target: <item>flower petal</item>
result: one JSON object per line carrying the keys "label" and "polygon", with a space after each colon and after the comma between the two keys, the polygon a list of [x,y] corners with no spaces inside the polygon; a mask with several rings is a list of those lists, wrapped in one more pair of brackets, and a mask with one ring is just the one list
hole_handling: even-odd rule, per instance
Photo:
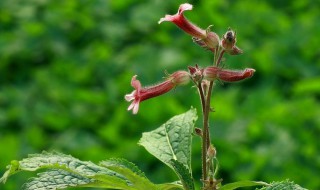
{"label": "flower petal", "polygon": [[137,102],[133,102],[135,103],[133,107],[133,114],[137,114],[139,109],[139,103],[140,103],[138,100]]}
{"label": "flower petal", "polygon": [[185,4],[181,4],[178,11],[178,14],[182,14],[184,11],[188,10],[192,10],[193,6],[192,5],[188,3],[183,3]]}
{"label": "flower petal", "polygon": [[169,21],[172,22],[174,20],[175,16],[176,15],[171,16],[173,15],[165,15],[165,17],[161,18],[158,22],[158,24],[160,24],[165,21]]}
{"label": "flower petal", "polygon": [[125,95],[125,100],[129,102],[135,99],[135,95],[134,97],[136,91],[135,89],[132,93]]}
{"label": "flower petal", "polygon": [[165,17],[161,18],[158,22],[158,24],[163,23],[161,22],[168,21],[173,22],[175,20],[179,19],[183,12],[187,10],[192,10],[192,6],[193,7],[191,4],[185,3],[186,4],[181,4],[179,8],[178,13],[174,15],[165,15]]}

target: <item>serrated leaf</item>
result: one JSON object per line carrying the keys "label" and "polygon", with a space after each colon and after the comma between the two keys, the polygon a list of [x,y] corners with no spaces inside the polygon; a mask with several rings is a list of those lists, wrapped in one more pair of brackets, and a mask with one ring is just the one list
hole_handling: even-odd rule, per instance
{"label": "serrated leaf", "polygon": [[31,154],[26,158],[18,162],[18,166],[15,172],[21,171],[21,170],[28,171],[34,171],[45,168],[48,169],[62,169],[69,170],[74,173],[80,173],[84,176],[94,176],[98,174],[104,174],[117,177],[121,179],[126,180],[126,178],[119,174],[104,167],[99,166],[91,162],[87,161],[81,161],[71,156],[56,152],[51,153],[49,152],[44,152],[40,154]]}
{"label": "serrated leaf", "polygon": [[304,188],[303,188],[300,186],[291,181],[287,180],[286,181],[276,182],[271,183],[269,186],[261,188],[260,190],[285,190],[283,189],[288,190],[308,190]]}
{"label": "serrated leaf", "polygon": [[100,165],[108,168],[114,166],[122,167],[126,168],[130,170],[139,176],[142,177],[146,178],[145,174],[134,164],[133,163],[126,160],[122,158],[113,158],[100,162],[99,166]]}
{"label": "serrated leaf", "polygon": [[196,110],[192,108],[187,112],[183,114],[175,116],[168,121],[157,129],[150,132],[143,133],[142,137],[139,142],[147,151],[173,169],[174,169],[170,163],[170,159],[177,160],[188,167],[189,170],[191,167],[191,150],[192,134],[195,122],[197,118]]}
{"label": "serrated leaf", "polygon": [[179,178],[181,181],[185,190],[194,190],[194,182],[192,177],[191,172],[184,164],[176,160],[172,159],[170,162]]}
{"label": "serrated leaf", "polygon": [[149,181],[143,174],[133,163],[129,162],[124,159],[111,159],[113,160],[109,160],[101,162],[100,165],[101,165],[110,169],[122,175],[126,176],[126,178],[130,181],[131,185],[135,189],[149,189],[156,190],[158,189],[156,185]]}
{"label": "serrated leaf", "polygon": [[34,190],[53,189],[63,189],[69,187],[80,187],[83,185],[87,185],[95,182],[95,180],[93,179],[88,178],[69,172],[59,169],[61,170],[52,170],[45,172],[40,173],[39,172],[38,177],[32,178],[23,186],[23,189],[28,190]]}
{"label": "serrated leaf", "polygon": [[237,188],[245,187],[256,186],[266,186],[270,184],[264,182],[258,181],[250,181],[244,180],[246,181],[240,181],[232,183],[226,184],[220,187],[219,190],[233,190]]}
{"label": "serrated leaf", "polygon": [[[34,154],[20,161],[16,161],[7,167],[8,169],[0,180],[3,182],[10,176],[20,171],[35,171],[41,169],[48,169],[51,171],[42,173],[38,178],[35,178],[27,184],[32,185],[37,184],[40,186],[45,183],[40,183],[42,179],[45,182],[52,182],[52,185],[56,184],[59,188],[63,186],[64,187],[68,185],[68,183],[66,183],[59,178],[64,176],[56,172],[59,171],[65,171],[63,174],[68,178],[73,178],[80,183],[76,186],[96,187],[117,189],[134,190],[142,189],[152,187],[153,184],[146,179],[125,168],[125,173],[121,170],[117,169],[118,172],[112,170],[102,166],[99,166],[91,162],[81,161],[71,156],[55,152],[53,153],[44,152],[41,154]],[[143,178],[145,181],[141,180],[140,187],[135,187],[134,184],[138,184],[136,180],[131,173],[136,175],[138,179]],[[56,179],[57,177],[58,181],[53,180],[55,177],[49,178],[47,176],[57,174]],[[142,188],[142,184],[146,183],[146,186]],[[128,178],[124,176],[123,174],[128,174]],[[85,186],[84,182],[89,182]],[[89,181],[83,179],[91,179]],[[71,174],[68,177],[67,174]],[[130,181],[129,178],[132,180],[134,181]],[[54,173],[51,170],[55,171]]]}

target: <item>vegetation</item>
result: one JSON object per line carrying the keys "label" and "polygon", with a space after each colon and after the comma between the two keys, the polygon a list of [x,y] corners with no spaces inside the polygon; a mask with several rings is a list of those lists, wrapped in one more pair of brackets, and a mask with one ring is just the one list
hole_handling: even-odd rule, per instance
{"label": "vegetation", "polygon": [[[138,74],[143,84],[149,84],[162,77],[164,68],[170,73],[196,63],[208,63],[212,58],[208,52],[199,51],[200,46],[190,45],[190,38],[183,34],[172,25],[157,25],[158,20],[166,13],[173,13],[182,1],[96,1],[82,0],[56,1],[34,0],[19,2],[4,0],[0,2],[0,84],[0,173],[4,173],[5,167],[11,160],[24,158],[28,153],[38,153],[44,150],[55,150],[69,154],[82,160],[91,160],[95,162],[113,157],[122,157],[133,162],[144,171],[151,181],[158,184],[177,180],[176,176],[142,148],[136,145],[143,132],[155,129],[174,115],[183,113],[193,105],[199,105],[197,95],[192,88],[177,89],[170,94],[143,103],[140,107],[139,115],[133,116],[127,111],[127,104],[122,97],[132,88],[128,85],[133,74]],[[217,85],[212,104],[216,111],[211,117],[213,127],[212,134],[218,153],[220,164],[220,176],[227,183],[234,181],[246,180],[280,181],[287,178],[309,189],[319,189],[318,172],[320,168],[318,148],[320,144],[318,138],[320,132],[319,107],[320,79],[318,75],[320,66],[318,45],[320,41],[318,36],[320,29],[318,3],[305,1],[269,1],[254,3],[245,0],[240,2],[226,1],[199,1],[191,2],[196,8],[197,14],[187,15],[190,19],[202,27],[212,24],[218,34],[223,34],[229,26],[242,33],[238,37],[238,41],[244,51],[241,59],[227,56],[228,67],[243,69],[248,66],[257,69],[253,80],[247,80],[244,85],[229,84]],[[192,160],[200,160],[193,165],[194,179],[201,179],[200,139],[194,138]],[[1,184],[1,190],[19,189],[30,174],[13,176],[5,185]]]}

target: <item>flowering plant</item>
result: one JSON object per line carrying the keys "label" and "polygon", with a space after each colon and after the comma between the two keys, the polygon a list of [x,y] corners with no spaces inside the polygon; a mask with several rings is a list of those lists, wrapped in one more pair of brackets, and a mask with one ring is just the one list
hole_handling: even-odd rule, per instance
{"label": "flowering plant", "polygon": [[180,115],[175,116],[158,128],[152,131],[144,133],[139,142],[146,150],[169,167],[177,174],[179,181],[161,184],[154,184],[132,163],[124,159],[109,159],[96,164],[86,161],[79,160],[71,156],[56,152],[44,152],[40,154],[34,154],[20,161],[13,160],[0,180],[0,182],[5,182],[9,176],[22,171],[34,171],[42,169],[48,169],[39,173],[37,177],[31,179],[22,187],[29,190],[56,189],[62,189],[70,187],[94,187],[112,189],[143,190],[147,189],[166,190],[176,190],[180,189],[189,190],[195,190],[195,183],[192,175],[191,150],[192,137],[194,133],[202,139],[201,148],[202,173],[201,180],[203,190],[232,190],[240,187],[257,186],[262,186],[262,189],[289,189],[302,190],[303,188],[289,181],[277,182],[270,184],[259,181],[241,181],[222,185],[222,179],[217,178],[219,166],[216,149],[210,138],[209,121],[209,115],[213,110],[210,105],[212,91],[214,87],[215,81],[228,82],[237,82],[252,77],[255,71],[252,67],[241,70],[223,69],[221,62],[223,57],[226,53],[230,55],[238,55],[243,52],[236,44],[236,32],[230,29],[220,38],[218,34],[212,31],[210,26],[203,30],[188,20],[183,13],[188,10],[192,10],[192,4],[185,3],[180,6],[178,12],[174,15],[167,15],[159,20],[159,24],[165,22],[172,22],[192,37],[192,41],[214,54],[213,64],[202,66],[196,65],[188,66],[187,70],[180,70],[168,75],[164,81],[156,85],[147,87],[142,86],[136,75],[132,76],[131,85],[135,90],[125,96],[125,100],[131,103],[128,108],[134,115],[138,113],[141,102],[164,94],[177,87],[191,83],[197,88],[202,106],[202,128],[194,128],[198,116],[194,108]]}

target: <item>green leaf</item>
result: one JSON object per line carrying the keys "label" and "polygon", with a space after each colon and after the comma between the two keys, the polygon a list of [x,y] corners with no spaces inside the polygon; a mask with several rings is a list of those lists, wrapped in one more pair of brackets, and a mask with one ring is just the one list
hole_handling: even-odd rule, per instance
{"label": "green leaf", "polygon": [[34,154],[20,161],[14,161],[6,168],[8,169],[2,177],[0,182],[5,182],[8,177],[20,171],[35,171],[41,169],[46,169],[50,170],[38,174],[38,177],[33,178],[27,182],[24,186],[25,189],[43,189],[44,187],[54,189],[61,189],[69,187],[94,187],[129,190],[152,189],[158,190],[156,185],[150,182],[138,168],[133,164],[123,159],[112,159],[108,161],[101,162],[101,164],[97,165],[91,162],[81,161],[71,156],[55,152],[53,153],[44,152],[41,154]]}
{"label": "green leaf", "polygon": [[170,162],[179,178],[181,181],[185,190],[194,190],[194,182],[190,171],[185,165],[178,161],[172,159]]}
{"label": "green leaf", "polygon": [[162,184],[157,185],[158,189],[161,190],[182,190],[184,189],[183,186],[182,186],[180,181],[177,182]]}
{"label": "green leaf", "polygon": [[0,179],[0,183],[5,183],[7,179],[9,176],[14,174],[18,172],[19,171],[18,167],[19,169],[19,162],[17,160],[13,160],[12,162],[11,160],[11,165],[9,165],[7,166],[7,170]]}
{"label": "green leaf", "polygon": [[52,170],[45,172],[39,173],[37,178],[31,178],[23,187],[23,189],[28,190],[32,190],[51,189],[63,189],[69,187],[75,187],[75,186],[79,187],[83,185],[86,185],[91,184],[95,182],[95,180],[88,178],[63,170],[59,169],[60,170]]}
{"label": "green leaf", "polygon": [[258,181],[250,181],[244,180],[246,181],[240,181],[232,183],[227,184],[220,187],[219,190],[231,190],[242,187],[259,186],[266,186],[270,184],[264,182]]}
{"label": "green leaf", "polygon": [[31,154],[26,158],[22,160],[17,162],[18,166],[15,164],[15,170],[12,174],[22,170],[27,171],[34,171],[45,168],[52,169],[50,168],[57,169],[67,169],[72,171],[76,173],[80,173],[87,176],[92,176],[98,174],[96,173],[116,176],[122,179],[127,180],[124,176],[118,174],[106,168],[97,165],[91,162],[85,161],[81,161],[71,156],[56,152],[51,153],[45,151],[40,154]]}
{"label": "green leaf", "polygon": [[171,165],[171,160],[177,160],[188,167],[189,170],[191,167],[191,150],[192,134],[194,126],[194,122],[197,120],[196,110],[192,108],[187,112],[183,114],[175,116],[168,121],[157,129],[150,132],[143,133],[142,137],[139,142],[140,145],[144,146],[147,151],[173,169],[175,168]]}
{"label": "green leaf", "polygon": [[130,186],[131,186],[135,187],[132,189],[157,189],[156,185],[149,181],[141,171],[132,163],[124,159],[109,159],[111,160],[101,161],[100,165],[108,168],[124,176],[129,180],[131,184]]}
{"label": "green leaf", "polygon": [[303,188],[300,186],[291,181],[287,180],[286,181],[276,182],[271,183],[269,186],[261,188],[260,190],[281,190],[285,189],[292,190],[306,190],[308,189]]}
{"label": "green leaf", "polygon": [[139,176],[142,177],[146,178],[145,174],[134,164],[133,163],[126,160],[127,159],[119,158],[113,158],[100,162],[99,166],[100,165],[108,168],[114,166],[126,168],[130,170]]}

